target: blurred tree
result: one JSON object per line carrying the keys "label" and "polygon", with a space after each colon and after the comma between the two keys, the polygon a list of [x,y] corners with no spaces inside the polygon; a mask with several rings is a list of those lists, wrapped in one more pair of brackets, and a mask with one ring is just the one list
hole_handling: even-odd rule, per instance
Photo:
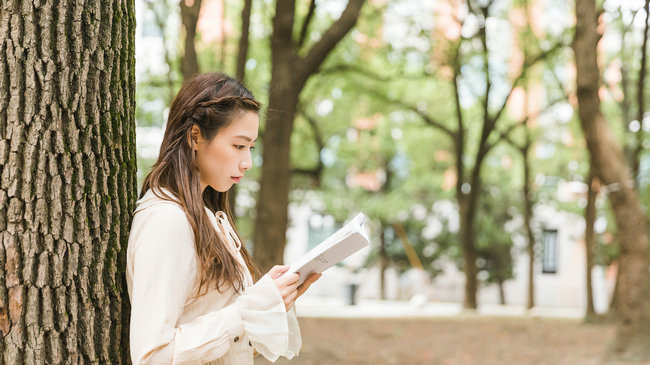
{"label": "blurred tree", "polygon": [[157,79],[152,75],[147,75],[145,82],[155,87],[166,86],[165,105],[169,106],[175,94],[175,66],[177,62],[175,62],[173,54],[168,45],[168,38],[166,26],[168,19],[171,15],[171,10],[167,0],[161,1],[145,0],[145,5],[147,9],[153,16],[153,22],[160,33],[165,64],[168,68],[168,72],[164,74],[165,83],[159,83],[153,80]]}
{"label": "blurred tree", "polygon": [[[317,72],[322,63],[337,44],[352,28],[356,22],[364,0],[350,0],[340,16],[303,57],[299,55],[293,33],[295,18],[295,2],[290,0],[277,0],[273,24],[273,33],[271,39],[271,58],[272,64],[267,117],[263,134],[263,161],[255,224],[254,243],[254,254],[256,261],[264,271],[269,269],[275,264],[282,262],[285,242],[290,184],[290,169],[289,162],[291,137],[299,96],[307,80]],[[309,21],[310,17],[305,17],[305,22]]]}
{"label": "blurred tree", "polygon": [[587,203],[584,214],[585,220],[585,240],[586,262],[586,281],[587,301],[585,319],[587,321],[592,321],[596,318],[596,314],[594,306],[592,278],[592,271],[595,264],[595,254],[596,242],[594,229],[594,225],[596,218],[596,199],[599,192],[599,183],[595,175],[593,161],[590,161],[590,167],[586,182],[587,184]]}
{"label": "blurred tree", "polygon": [[[624,142],[624,152],[632,169],[632,174],[639,184],[639,170],[640,158],[643,151],[644,130],[643,125],[644,119],[647,119],[646,96],[647,52],[648,35],[650,27],[650,19],[647,14],[650,1],[646,0],[644,6],[634,10],[633,15],[628,23],[625,22],[623,4],[619,5],[617,17],[621,42],[617,59],[620,63],[620,89],[623,93],[618,103],[622,114],[622,129],[625,135]],[[645,14],[645,20],[641,35],[641,41],[638,45],[632,42],[627,41],[633,34],[633,22],[639,17]],[[638,66],[631,64],[638,59]]]}
{"label": "blurred tree", "polygon": [[482,233],[477,237],[478,268],[479,273],[485,272],[483,282],[487,284],[498,284],[500,304],[506,305],[506,299],[504,285],[505,281],[514,278],[514,265],[512,252],[513,248],[512,233],[506,229],[506,224],[514,218],[512,207],[516,206],[512,199],[513,195],[503,188],[509,185],[507,181],[503,181],[499,186],[495,185],[487,186],[483,189],[479,207],[481,214],[477,216],[476,225],[477,231]]}
{"label": "blurred tree", "polygon": [[201,8],[202,0],[180,0],[180,4],[182,25],[182,29],[184,37],[184,52],[181,61],[181,69],[184,80],[187,80],[200,72],[196,50],[195,46],[196,28]]}
{"label": "blurred tree", "polygon": [[[244,0],[243,7],[241,13],[241,32],[239,41],[236,65],[236,70],[235,74],[237,79],[244,83],[245,83],[246,62],[248,53],[249,43],[249,34],[250,20],[252,8],[252,0]],[[233,185],[228,193],[229,197],[230,211],[234,214],[236,213],[235,204],[236,206],[237,189],[237,185]],[[226,41],[225,38],[222,42],[222,59],[224,58]],[[223,59],[221,63],[223,68]]]}
{"label": "blurred tree", "polygon": [[130,309],[124,275],[129,227],[136,200],[135,101],[135,9],[133,1],[44,2],[40,3],[10,1],[4,2],[0,11],[0,75],[0,212],[0,239],[3,243],[0,256],[0,352],[3,363],[53,364],[74,363],[127,363],[129,355],[128,320]]}
{"label": "blurred tree", "polygon": [[[608,112],[606,102],[602,112],[609,118],[621,120],[621,125],[623,151],[629,165],[632,169],[632,176],[636,182],[638,191],[647,209],[650,192],[647,188],[648,179],[642,176],[641,166],[642,158],[647,147],[648,113],[646,104],[647,94],[647,86],[645,81],[647,73],[647,48],[650,20],[648,16],[648,1],[644,1],[639,8],[630,8],[630,4],[620,3],[613,12],[610,8],[612,28],[607,33],[617,33],[620,40],[620,47],[609,63],[604,73],[605,77],[603,91],[608,90],[614,97],[620,113]],[[611,299],[609,316],[615,317],[618,294],[618,275],[617,282]],[[646,16],[641,29],[636,25],[641,16]],[[616,71],[620,72],[620,76],[615,77]]]}
{"label": "blurred tree", "polygon": [[[493,51],[488,48],[488,29],[486,25],[495,1],[478,2],[468,1],[469,13],[463,18],[453,19],[460,31],[467,17],[471,17],[477,21],[477,30],[470,36],[458,34],[438,40],[440,68],[444,70],[439,73],[444,80],[447,71],[453,88],[452,93],[453,117],[456,123],[456,127],[451,127],[439,117],[427,112],[426,107],[420,104],[413,105],[388,95],[372,90],[368,92],[415,113],[428,125],[442,133],[452,141],[452,148],[455,161],[456,193],[455,197],[459,206],[460,228],[459,232],[464,261],[463,268],[466,278],[464,304],[466,308],[476,308],[477,272],[476,228],[474,223],[481,191],[481,173],[485,159],[489,152],[509,134],[516,124],[504,127],[497,128],[512,94],[515,89],[525,78],[527,72],[537,63],[544,60],[563,47],[564,43],[561,39],[544,50],[539,45],[541,40],[537,40],[536,54],[525,58],[519,68],[519,73],[515,75],[509,83],[506,95],[500,102],[494,100],[495,93],[492,89],[495,75],[490,65],[490,56]],[[466,79],[482,78],[483,85],[480,91],[481,95],[477,95],[478,105],[473,108],[465,108],[461,102],[461,89]],[[477,138],[476,144],[467,142],[472,137]],[[378,81],[382,78],[372,75]],[[479,93],[472,87],[472,93]],[[469,132],[479,131],[478,135]],[[480,67],[475,69],[478,62]]]}
{"label": "blurred tree", "polygon": [[249,44],[249,36],[250,20],[252,8],[252,0],[244,0],[244,3],[241,14],[241,32],[237,56],[236,69],[236,78],[242,82],[245,82],[246,63],[248,54]]}
{"label": "blurred tree", "polygon": [[600,109],[599,88],[599,75],[596,48],[601,35],[597,30],[597,15],[594,0],[576,0],[576,28],[573,46],[577,71],[576,80],[580,119],[590,153],[593,159],[596,174],[607,186],[609,200],[614,212],[618,228],[618,239],[621,250],[619,256],[619,292],[616,351],[627,357],[650,359],[650,352],[647,345],[650,341],[650,293],[648,269],[648,241],[646,229],[646,218],[642,210],[629,168],[619,144],[615,139]]}

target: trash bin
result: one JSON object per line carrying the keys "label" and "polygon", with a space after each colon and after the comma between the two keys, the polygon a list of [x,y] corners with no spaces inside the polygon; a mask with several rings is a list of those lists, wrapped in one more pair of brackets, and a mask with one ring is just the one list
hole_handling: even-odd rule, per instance
{"label": "trash bin", "polygon": [[355,305],[356,303],[356,293],[358,285],[358,284],[354,283],[350,283],[345,285],[345,290],[346,296],[345,294],[346,300],[346,304],[349,305]]}

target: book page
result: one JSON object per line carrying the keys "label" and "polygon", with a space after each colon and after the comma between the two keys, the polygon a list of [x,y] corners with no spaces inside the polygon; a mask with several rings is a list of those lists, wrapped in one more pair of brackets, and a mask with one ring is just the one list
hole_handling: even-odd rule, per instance
{"label": "book page", "polygon": [[297,272],[300,274],[299,285],[312,273],[320,273],[351,255],[369,244],[369,239],[364,227],[367,218],[360,212],[349,222],[340,229],[307,253],[291,265],[287,273]]}

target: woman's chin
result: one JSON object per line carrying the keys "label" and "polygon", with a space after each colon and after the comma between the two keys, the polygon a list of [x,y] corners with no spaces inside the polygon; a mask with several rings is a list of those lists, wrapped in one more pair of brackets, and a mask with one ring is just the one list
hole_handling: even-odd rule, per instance
{"label": "woman's chin", "polygon": [[224,193],[228,191],[234,184],[230,183],[232,184],[224,185],[219,185],[221,186],[214,185],[210,185],[213,189],[219,192]]}

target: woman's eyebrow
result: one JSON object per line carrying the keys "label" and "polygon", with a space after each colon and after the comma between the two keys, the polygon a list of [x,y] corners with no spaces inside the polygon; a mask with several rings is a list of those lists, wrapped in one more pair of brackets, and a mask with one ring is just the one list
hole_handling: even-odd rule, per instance
{"label": "woman's eyebrow", "polygon": [[258,139],[252,140],[249,136],[243,135],[236,135],[235,138],[242,138],[250,142],[254,142]]}

